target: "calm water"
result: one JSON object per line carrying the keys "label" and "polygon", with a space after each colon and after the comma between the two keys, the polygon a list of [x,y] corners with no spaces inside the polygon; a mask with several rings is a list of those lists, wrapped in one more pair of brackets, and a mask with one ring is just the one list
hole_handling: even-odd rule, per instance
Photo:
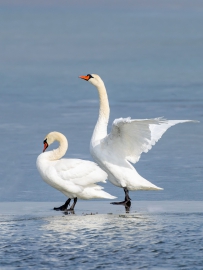
{"label": "calm water", "polygon": [[[202,163],[203,135],[203,31],[203,5],[196,0],[191,7],[190,2],[172,1],[164,7],[158,0],[154,6],[135,1],[124,6],[111,2],[107,8],[105,1],[95,6],[88,0],[89,5],[84,5],[77,0],[74,4],[60,4],[56,6],[36,3],[36,7],[22,6],[10,6],[4,0],[0,2],[0,23],[1,27],[0,44],[0,129],[1,143],[0,174],[1,228],[3,265],[6,269],[19,267],[27,269],[31,267],[47,269],[59,267],[98,268],[127,268],[139,267],[155,269],[201,269],[202,239],[202,211],[196,212],[197,203],[185,214],[185,203],[179,211],[162,213],[138,210],[136,202],[132,211],[139,211],[127,218],[120,216],[113,207],[113,215],[82,216],[83,203],[79,202],[76,208],[78,216],[64,216],[60,213],[52,213],[51,208],[46,202],[64,202],[66,197],[44,183],[40,178],[35,165],[36,158],[42,152],[44,136],[51,131],[59,131],[65,134],[69,141],[69,149],[65,157],[91,159],[89,152],[89,143],[98,115],[98,98],[96,89],[77,77],[89,73],[97,73],[102,77],[106,85],[110,101],[111,113],[109,129],[113,120],[120,117],[147,118],[162,116],[168,119],[189,119],[200,120],[199,124],[183,124],[172,127],[149,153],[143,155],[135,167],[141,175],[153,183],[165,189],[160,192],[131,192],[130,196],[134,201],[160,201],[161,206],[164,202],[185,201],[203,201],[203,167]],[[123,191],[108,183],[104,189],[123,200]],[[12,208],[20,202],[30,203],[33,207],[10,214]],[[99,212],[107,203],[109,208],[109,202],[103,201],[98,208]],[[35,209],[40,208],[37,202],[42,202],[43,213]],[[10,213],[6,218],[5,208]]]}

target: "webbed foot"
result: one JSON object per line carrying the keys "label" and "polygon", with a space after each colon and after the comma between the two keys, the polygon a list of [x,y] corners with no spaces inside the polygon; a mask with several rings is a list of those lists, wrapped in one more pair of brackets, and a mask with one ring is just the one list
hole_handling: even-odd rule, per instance
{"label": "webbed foot", "polygon": [[129,213],[131,205],[131,200],[129,196],[129,192],[127,188],[124,188],[125,196],[125,200],[121,202],[113,202],[110,204],[117,205],[121,205],[125,206],[126,213]]}
{"label": "webbed foot", "polygon": [[74,202],[73,203],[69,209],[65,209],[64,213],[67,214],[70,212],[73,212],[71,213],[75,214],[74,209],[75,206],[77,202],[77,198],[78,197],[74,198]]}
{"label": "webbed foot", "polygon": [[71,199],[69,198],[65,203],[65,204],[59,207],[54,207],[54,209],[52,210],[61,211],[67,210],[68,205],[69,206]]}

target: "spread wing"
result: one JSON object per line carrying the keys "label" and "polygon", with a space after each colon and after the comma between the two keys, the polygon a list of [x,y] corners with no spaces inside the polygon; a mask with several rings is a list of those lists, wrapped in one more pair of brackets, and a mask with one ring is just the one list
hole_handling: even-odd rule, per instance
{"label": "spread wing", "polygon": [[109,133],[107,137],[102,140],[101,146],[107,148],[109,153],[113,153],[135,164],[140,158],[142,152],[147,153],[156,143],[162,136],[166,131],[170,127],[180,123],[191,122],[197,122],[199,121],[187,120],[167,120],[162,118],[146,119],[139,119],[123,118],[115,119],[113,123],[111,133]]}

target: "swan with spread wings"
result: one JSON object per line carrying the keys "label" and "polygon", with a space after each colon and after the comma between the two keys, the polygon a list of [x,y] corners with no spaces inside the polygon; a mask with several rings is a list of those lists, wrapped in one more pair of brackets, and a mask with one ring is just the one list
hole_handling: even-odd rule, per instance
{"label": "swan with spread wings", "polygon": [[97,88],[99,94],[100,104],[99,115],[92,137],[90,145],[90,151],[92,156],[102,169],[107,172],[109,181],[116,186],[124,189],[125,195],[124,201],[120,202],[114,202],[111,204],[121,204],[129,208],[131,204],[129,195],[129,191],[138,190],[162,190],[162,188],[158,187],[147,180],[140,176],[131,163],[135,163],[139,161],[140,157],[143,152],[147,153],[158,140],[160,139],[167,129],[179,123],[196,122],[192,120],[167,120],[163,118],[145,119],[139,119],[123,118],[115,119],[113,123],[111,132],[107,135],[107,127],[109,119],[110,109],[106,89],[103,81],[97,74],[89,74],[86,76],[80,76],[80,78],[89,82]]}

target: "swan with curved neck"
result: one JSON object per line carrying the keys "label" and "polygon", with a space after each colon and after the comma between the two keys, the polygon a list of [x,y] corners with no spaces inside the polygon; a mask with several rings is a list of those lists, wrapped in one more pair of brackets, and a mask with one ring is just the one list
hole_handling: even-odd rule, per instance
{"label": "swan with curved neck", "polygon": [[100,102],[99,116],[93,133],[90,145],[90,151],[94,159],[103,170],[107,172],[109,181],[113,184],[124,189],[125,195],[125,200],[122,202],[115,202],[111,204],[123,204],[128,209],[131,205],[129,194],[129,190],[163,190],[139,175],[131,163],[136,163],[140,158],[142,152],[148,152],[157,141],[158,141],[168,128],[179,123],[195,122],[191,120],[167,120],[162,118],[146,119],[139,119],[123,118],[115,119],[113,123],[111,133],[107,134],[107,128],[110,112],[108,98],[104,83],[98,74],[89,74],[86,76],[79,76],[80,78],[89,82],[97,88],[99,96]]}
{"label": "swan with curved neck", "polygon": [[[66,138],[62,133],[56,132],[51,132],[45,137],[43,142],[44,146],[43,153],[38,156],[36,164],[39,172],[42,178],[45,182],[63,193],[68,199],[65,204],[61,206],[53,209],[62,211],[67,210],[73,211],[78,198],[83,199],[103,198],[110,199],[114,199],[115,197],[104,191],[102,187],[96,184],[98,182],[106,182],[107,174],[102,170],[93,162],[85,160],[77,159],[61,159],[65,154],[68,148],[68,142]],[[56,141],[59,142],[59,147],[54,150],[45,152],[49,145]],[[72,205],[68,210],[67,207],[69,206],[71,199],[75,199]]]}

